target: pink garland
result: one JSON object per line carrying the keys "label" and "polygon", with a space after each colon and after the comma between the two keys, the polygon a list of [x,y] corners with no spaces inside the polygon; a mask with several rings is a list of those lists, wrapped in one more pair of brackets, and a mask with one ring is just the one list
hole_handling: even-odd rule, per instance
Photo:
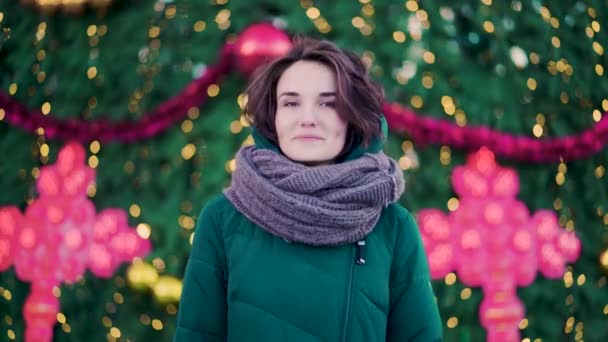
{"label": "pink garland", "polygon": [[216,65],[208,67],[203,75],[185,87],[180,93],[161,104],[154,112],[145,115],[137,121],[131,121],[111,122],[105,119],[88,121],[73,119],[63,120],[55,118],[50,114],[45,116],[39,111],[31,111],[10,96],[4,93],[0,93],[0,108],[5,109],[6,121],[31,133],[35,133],[39,127],[43,127],[45,137],[51,139],[74,140],[86,143],[95,140],[102,142],[118,141],[125,142],[133,142],[153,137],[161,133],[186,116],[189,109],[193,107],[198,107],[205,103],[208,98],[207,89],[212,84],[219,83],[221,77],[228,74],[232,67],[233,61],[232,44],[226,44],[221,51],[220,61]]}
{"label": "pink garland", "polygon": [[[386,103],[383,108],[390,127],[398,132],[407,132],[417,144],[436,144],[447,145],[457,149],[476,150],[483,146],[488,146],[498,156],[508,159],[538,163],[569,161],[588,157],[602,150],[608,142],[608,116],[604,115],[598,123],[581,134],[557,138],[539,139],[508,134],[485,127],[460,127],[446,120],[422,116],[397,104]],[[125,142],[133,142],[153,137],[164,131],[187,115],[188,109],[201,106],[208,98],[206,89],[212,84],[218,83],[222,77],[232,70],[236,58],[233,44],[226,44],[221,51],[220,62],[213,66],[209,66],[203,75],[191,83],[180,93],[162,104],[153,112],[136,121],[111,122],[106,120],[97,120],[87,121],[71,119],[67,120],[56,119],[51,115],[44,115],[39,111],[31,111],[7,94],[0,93],[0,108],[5,109],[6,121],[33,134],[41,126],[44,130],[44,135],[50,139],[75,140],[85,143],[95,140],[102,142],[118,141]]]}
{"label": "pink garland", "polygon": [[604,115],[594,126],[580,134],[556,138],[546,138],[540,139],[503,133],[486,127],[460,127],[447,120],[425,117],[399,105],[387,103],[383,107],[383,111],[391,128],[398,132],[407,132],[418,145],[432,144],[447,145],[456,149],[473,151],[485,146],[489,148],[497,155],[507,159],[537,163],[545,163],[583,159],[601,151],[608,142],[608,115]]}

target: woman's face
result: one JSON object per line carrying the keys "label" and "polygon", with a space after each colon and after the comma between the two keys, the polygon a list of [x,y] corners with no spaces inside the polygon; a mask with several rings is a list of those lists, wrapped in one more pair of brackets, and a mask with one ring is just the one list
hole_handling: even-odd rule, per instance
{"label": "woman's face", "polygon": [[289,159],[308,165],[316,165],[331,164],[344,147],[347,133],[347,122],[341,118],[336,109],[336,78],[334,72],[328,67],[320,63],[312,61],[298,61],[286,69],[279,79],[276,91],[277,97],[276,101],[277,105],[275,124],[280,149]]}

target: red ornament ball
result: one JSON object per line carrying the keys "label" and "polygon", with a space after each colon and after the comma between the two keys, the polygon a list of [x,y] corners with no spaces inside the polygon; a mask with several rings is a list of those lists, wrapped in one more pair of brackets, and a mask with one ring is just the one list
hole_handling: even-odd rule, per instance
{"label": "red ornament ball", "polygon": [[250,76],[258,67],[284,55],[291,49],[292,45],[290,38],[285,32],[267,23],[253,24],[247,28],[240,34],[235,43],[235,52],[237,68],[246,76]]}

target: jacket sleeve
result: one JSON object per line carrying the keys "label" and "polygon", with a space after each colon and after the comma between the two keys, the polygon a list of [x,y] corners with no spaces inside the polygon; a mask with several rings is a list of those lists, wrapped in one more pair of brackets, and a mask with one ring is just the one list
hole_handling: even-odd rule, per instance
{"label": "jacket sleeve", "polygon": [[217,206],[217,201],[211,201],[202,211],[197,222],[191,254],[186,267],[178,315],[176,331],[174,338],[174,342],[190,341],[213,342],[226,340],[226,317],[227,313],[226,292],[226,264],[223,240],[216,217],[221,213],[221,207]]}
{"label": "jacket sleeve", "polygon": [[436,301],[431,284],[427,260],[420,234],[416,223],[411,214],[402,207],[398,207],[399,213],[396,223],[398,224],[391,271],[390,292],[390,302],[387,332],[387,342],[394,342],[434,342],[442,340],[442,325]]}

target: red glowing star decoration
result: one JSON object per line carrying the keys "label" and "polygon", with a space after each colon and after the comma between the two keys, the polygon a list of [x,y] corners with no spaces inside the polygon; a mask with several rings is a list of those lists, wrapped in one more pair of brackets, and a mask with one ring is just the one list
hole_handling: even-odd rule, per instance
{"label": "red glowing star decoration", "polygon": [[494,154],[485,147],[469,156],[466,166],[456,167],[452,175],[453,187],[460,198],[458,208],[447,215],[437,209],[425,209],[420,211],[417,218],[428,257],[432,278],[439,279],[456,270],[461,281],[468,286],[481,287],[484,295],[480,310],[480,320],[487,332],[487,341],[492,342],[520,341],[518,324],[524,317],[524,307],[516,293],[517,286],[529,286],[534,280],[538,271],[548,278],[559,278],[565,273],[565,263],[576,261],[580,252],[580,242],[575,234],[561,229],[554,213],[549,210],[540,210],[531,217],[526,206],[515,198],[519,190],[518,174],[512,169],[503,168],[496,164]]}
{"label": "red glowing star decoration", "polygon": [[121,262],[130,262],[135,256],[143,257],[151,250],[149,241],[138,236],[136,232],[128,226],[126,213],[119,209],[107,209],[97,215],[93,204],[87,197],[87,190],[94,180],[95,170],[85,165],[85,151],[78,143],[69,143],[60,151],[56,164],[42,167],[36,185],[40,197],[34,200],[27,208],[24,215],[15,207],[0,207],[0,273],[14,264],[18,279],[32,283],[31,292],[26,301],[24,309],[24,316],[26,323],[25,341],[51,341],[53,328],[59,308],[59,299],[53,295],[53,287],[59,286],[63,283],[73,283],[83,276],[87,267],[97,276],[109,278]]}

